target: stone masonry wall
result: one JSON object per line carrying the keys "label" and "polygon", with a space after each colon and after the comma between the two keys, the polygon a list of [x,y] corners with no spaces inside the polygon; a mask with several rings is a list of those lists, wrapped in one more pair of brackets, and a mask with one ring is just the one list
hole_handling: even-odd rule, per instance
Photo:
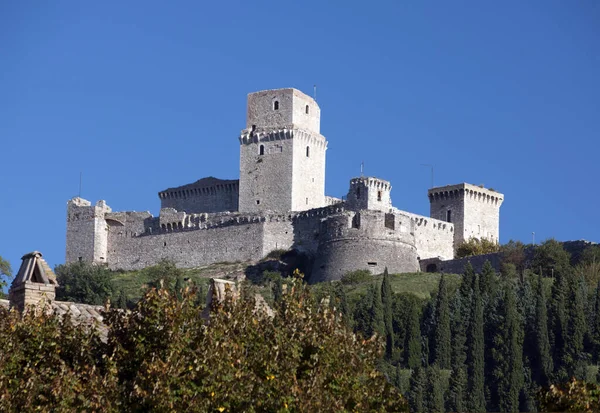
{"label": "stone masonry wall", "polygon": [[111,210],[104,201],[99,201],[95,206],[91,206],[90,202],[84,199],[76,197],[70,200],[67,205],[66,258],[66,262],[83,261],[93,263],[105,263],[107,258],[107,248],[108,244],[107,233],[107,226],[103,216]]}
{"label": "stone masonry wall", "polygon": [[353,270],[364,269],[374,274],[382,273],[386,266],[390,272],[415,272],[419,270],[414,235],[414,222],[407,216],[376,211],[368,211],[364,210],[359,212],[347,211],[322,220],[318,250],[312,273],[311,282],[316,282],[338,280],[346,273]]}
{"label": "stone masonry wall", "polygon": [[442,257],[442,259],[452,259],[454,256],[453,242],[454,238],[454,225],[443,221],[403,211],[398,210],[394,208],[394,211],[398,214],[408,216],[415,224],[414,229],[415,243],[418,253],[419,259],[423,259],[435,257]]}
{"label": "stone masonry wall", "polygon": [[293,148],[293,166],[292,171],[293,175],[292,182],[293,187],[292,196],[292,211],[301,211],[325,206],[325,160],[326,156],[327,142],[324,137],[299,130],[294,131]]}
{"label": "stone masonry wall", "polygon": [[238,210],[239,204],[239,180],[221,180],[211,177],[202,179],[195,183],[162,191],[158,194],[161,201],[161,208],[173,208],[179,211],[184,211],[188,213],[212,213],[229,211],[234,212]]}
{"label": "stone masonry wall", "polygon": [[258,134],[246,135],[240,138],[240,172],[239,195],[239,212],[277,211],[286,212],[292,210],[293,144],[293,131],[285,131],[280,131]]}

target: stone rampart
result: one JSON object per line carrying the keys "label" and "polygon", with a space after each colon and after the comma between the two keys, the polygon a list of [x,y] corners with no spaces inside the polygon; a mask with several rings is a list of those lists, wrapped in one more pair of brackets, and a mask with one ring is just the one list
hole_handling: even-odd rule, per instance
{"label": "stone rampart", "polygon": [[445,259],[452,259],[454,256],[453,242],[454,238],[454,225],[443,221],[399,210],[394,208],[395,213],[409,217],[415,224],[414,228],[415,244],[418,251],[419,259],[424,259],[438,257]]}

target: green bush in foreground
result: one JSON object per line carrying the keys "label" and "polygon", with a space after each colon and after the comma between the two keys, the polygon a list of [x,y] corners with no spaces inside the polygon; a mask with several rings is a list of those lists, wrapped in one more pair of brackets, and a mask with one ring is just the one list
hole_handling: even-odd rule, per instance
{"label": "green bush in foreground", "polygon": [[104,317],[109,329],[107,342],[103,343],[95,332],[72,326],[68,319],[62,320],[47,314],[30,312],[21,318],[19,314],[0,309],[0,411],[175,411],[301,411],[401,411],[407,408],[406,402],[374,367],[383,347],[376,339],[362,340],[347,329],[339,314],[328,306],[317,304],[306,286],[298,279],[293,279],[278,304],[273,317],[256,310],[252,295],[243,292],[237,301],[227,298],[223,304],[213,308],[209,322],[201,318],[194,292],[186,288],[179,299],[167,290],[151,289],[131,313],[112,309]]}

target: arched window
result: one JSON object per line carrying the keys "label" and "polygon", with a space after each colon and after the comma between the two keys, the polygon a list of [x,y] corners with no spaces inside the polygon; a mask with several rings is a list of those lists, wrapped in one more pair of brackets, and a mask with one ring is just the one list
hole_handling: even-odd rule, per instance
{"label": "arched window", "polygon": [[279,103],[278,101],[274,101],[273,105],[273,109],[276,110],[280,109],[279,108]]}
{"label": "arched window", "polygon": [[306,105],[305,109],[305,113],[308,114],[309,114],[309,105]]}
{"label": "arched window", "polygon": [[310,153],[310,149],[308,145],[306,148],[306,157],[309,157]]}
{"label": "arched window", "polygon": [[259,155],[264,155],[265,151],[264,145],[260,145],[259,150]]}

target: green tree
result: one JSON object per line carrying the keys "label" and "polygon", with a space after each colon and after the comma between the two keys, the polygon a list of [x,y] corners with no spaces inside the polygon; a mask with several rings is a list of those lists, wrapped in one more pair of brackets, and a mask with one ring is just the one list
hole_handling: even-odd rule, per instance
{"label": "green tree", "polygon": [[59,286],[56,291],[56,299],[63,301],[70,301],[87,304],[96,305],[102,305],[106,303],[114,293],[111,279],[112,273],[104,267],[83,262],[76,262],[70,264],[58,265],[55,269],[57,280]]}
{"label": "green tree", "polygon": [[489,297],[494,295],[497,283],[496,278],[496,273],[489,260],[486,260],[482,268],[480,279],[480,290],[483,301],[485,302],[489,300]]}
{"label": "green tree", "polygon": [[485,376],[484,355],[484,323],[483,304],[479,286],[479,277],[476,277],[473,292],[473,299],[471,315],[471,321],[469,325],[468,338],[468,347],[467,362],[469,374],[469,393],[468,406],[470,411],[477,412],[485,412]]}
{"label": "green tree", "polygon": [[420,324],[420,308],[417,303],[413,303],[410,310],[405,349],[405,358],[408,368],[412,369],[416,369],[422,365],[422,338]]}
{"label": "green tree", "polygon": [[456,369],[453,369],[450,379],[448,394],[448,411],[463,412],[468,411],[466,402],[467,396],[467,376],[464,368],[460,368]]}
{"label": "green tree", "polygon": [[450,314],[448,290],[447,283],[443,273],[442,275],[439,284],[435,310],[435,319],[433,349],[432,348],[434,362],[442,369],[451,369],[451,337]]}
{"label": "green tree", "polygon": [[585,284],[585,280],[571,277],[569,284],[568,298],[566,307],[567,315],[566,333],[565,340],[565,350],[563,354],[563,361],[562,366],[569,377],[575,376],[580,379],[585,379],[585,368],[584,364],[585,358],[583,354],[584,344],[584,340],[587,330],[587,326],[585,314],[585,301],[587,298],[583,291]]}
{"label": "green tree", "polygon": [[506,289],[504,299],[502,305],[502,312],[503,320],[495,341],[497,345],[496,350],[498,359],[497,368],[495,374],[498,379],[498,406],[501,412],[518,412],[520,403],[519,399],[524,383],[524,368],[522,356],[523,348],[523,328],[517,308],[514,289],[510,284]]}
{"label": "green tree", "polygon": [[600,282],[599,280],[595,292],[594,312],[593,319],[593,324],[591,334],[592,338],[592,342],[594,349],[593,355],[594,355],[593,361],[598,364],[600,356]]}
{"label": "green tree", "polygon": [[426,407],[425,402],[425,393],[427,389],[427,376],[424,368],[419,366],[414,368],[410,380],[410,395],[409,399],[410,405],[410,411],[417,413],[424,412]]}
{"label": "green tree", "polygon": [[509,242],[501,246],[500,250],[502,258],[502,262],[503,266],[507,264],[512,264],[517,272],[518,274],[522,274],[525,269],[525,261],[526,257],[525,250],[525,245],[520,241],[509,240]]}
{"label": "green tree", "polygon": [[542,270],[542,276],[549,277],[559,273],[564,276],[568,275],[571,270],[570,261],[571,255],[566,251],[565,251],[562,244],[554,239],[548,239],[535,248],[534,256],[532,264],[532,268],[536,271]]}
{"label": "green tree", "polygon": [[543,386],[548,386],[553,369],[553,361],[552,361],[550,344],[548,332],[548,326],[547,305],[542,275],[539,274],[535,289],[535,349],[531,357],[531,361],[533,380]]}
{"label": "green tree", "polygon": [[124,290],[120,288],[119,294],[116,299],[115,302],[115,306],[118,308],[123,309],[127,309],[128,307],[128,302],[127,297]]}
{"label": "green tree", "polygon": [[174,262],[166,259],[163,259],[156,265],[143,269],[140,273],[140,277],[143,278],[148,279],[148,286],[152,288],[159,288],[172,289],[177,279],[183,277],[183,270],[177,268]]}
{"label": "green tree", "polygon": [[381,287],[375,284],[371,284],[372,293],[371,296],[372,299],[369,312],[370,324],[370,328],[367,332],[367,337],[376,334],[380,336],[380,337],[384,337],[385,329],[383,307],[381,296]]}
{"label": "green tree", "polygon": [[552,351],[552,355],[554,371],[558,376],[560,382],[568,379],[566,372],[563,365],[565,348],[566,324],[567,320],[566,303],[568,292],[568,285],[566,276],[563,276],[562,272],[557,272],[552,287],[548,313],[549,323],[549,340]]}
{"label": "green tree", "polygon": [[499,250],[499,246],[496,242],[489,240],[485,238],[480,239],[471,237],[469,240],[465,241],[458,246],[456,252],[456,258],[461,258],[465,257],[485,254],[497,252]]}
{"label": "green tree", "polygon": [[437,412],[441,413],[445,412],[444,403],[444,391],[442,386],[441,373],[439,367],[436,365],[427,368],[427,384],[426,403],[425,403],[428,412]]}
{"label": "green tree", "polygon": [[391,359],[393,354],[394,344],[393,317],[393,296],[387,266],[384,270],[381,293],[385,331],[386,341],[386,358]]}

